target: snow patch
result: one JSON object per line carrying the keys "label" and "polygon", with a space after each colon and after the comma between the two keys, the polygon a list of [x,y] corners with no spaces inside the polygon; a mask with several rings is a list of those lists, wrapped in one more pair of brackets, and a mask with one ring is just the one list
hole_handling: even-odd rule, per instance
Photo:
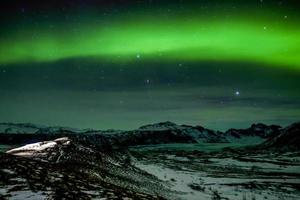
{"label": "snow patch", "polygon": [[71,144],[69,138],[65,137],[62,138],[59,138],[53,141],[46,141],[29,144],[26,145],[21,147],[12,149],[6,152],[6,153],[21,156],[30,156],[34,154],[34,153],[41,152],[47,149],[55,148],[58,144],[67,145]]}

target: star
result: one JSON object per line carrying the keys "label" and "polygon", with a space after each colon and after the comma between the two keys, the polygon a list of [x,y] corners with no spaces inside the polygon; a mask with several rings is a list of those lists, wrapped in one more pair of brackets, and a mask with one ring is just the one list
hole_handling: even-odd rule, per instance
{"label": "star", "polygon": [[136,57],[138,59],[140,59],[141,56],[139,55],[141,54],[137,54]]}
{"label": "star", "polygon": [[239,90],[238,92],[237,90],[235,93],[236,96],[239,96],[240,94]]}

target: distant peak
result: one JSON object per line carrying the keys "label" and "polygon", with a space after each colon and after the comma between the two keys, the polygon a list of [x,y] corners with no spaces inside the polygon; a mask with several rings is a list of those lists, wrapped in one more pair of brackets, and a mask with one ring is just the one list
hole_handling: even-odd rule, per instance
{"label": "distant peak", "polygon": [[156,123],[159,125],[172,126],[177,126],[177,124],[170,121],[166,121],[164,122]]}
{"label": "distant peak", "polygon": [[143,129],[156,128],[168,128],[178,126],[177,124],[169,121],[164,121],[166,122],[162,122],[151,124],[145,125],[140,127],[139,129]]}
{"label": "distant peak", "polygon": [[267,125],[262,123],[255,123],[250,126],[252,127],[267,127]]}

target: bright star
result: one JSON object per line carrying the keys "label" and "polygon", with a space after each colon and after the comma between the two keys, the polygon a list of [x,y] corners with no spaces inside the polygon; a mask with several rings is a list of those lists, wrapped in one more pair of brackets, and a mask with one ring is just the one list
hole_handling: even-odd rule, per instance
{"label": "bright star", "polygon": [[237,90],[235,93],[236,96],[239,96],[240,94],[239,90],[238,92]]}

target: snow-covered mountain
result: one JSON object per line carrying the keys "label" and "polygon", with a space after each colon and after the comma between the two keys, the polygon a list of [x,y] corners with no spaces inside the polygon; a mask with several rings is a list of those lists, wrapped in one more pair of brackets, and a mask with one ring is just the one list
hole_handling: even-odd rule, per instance
{"label": "snow-covered mountain", "polygon": [[45,127],[34,125],[36,124],[26,123],[0,123],[0,133],[12,134],[16,134],[20,133],[21,134],[31,134],[36,133],[41,129]]}
{"label": "snow-covered mountain", "polygon": [[30,123],[0,123],[0,133],[13,134],[30,134],[37,133],[48,134],[52,134],[64,132],[77,133],[81,133],[85,132],[92,131],[92,129],[79,129],[67,127],[53,126],[54,127],[48,126],[38,125]]}
{"label": "snow-covered mountain", "polygon": [[217,131],[210,130],[200,126],[179,125],[168,121],[164,122],[147,125],[143,126],[136,130],[136,132],[147,132],[145,131],[151,132],[170,131],[175,133],[173,134],[180,134],[185,135],[190,137],[196,142],[210,142],[212,143],[217,142],[221,143],[226,142],[228,142],[225,137],[223,137],[221,132]]}
{"label": "snow-covered mountain", "polygon": [[254,124],[249,128],[245,129],[230,129],[224,133],[212,130],[199,126],[180,125],[167,121],[143,126],[137,129],[130,131],[111,130],[105,131],[87,129],[83,130],[64,127],[54,127],[40,126],[32,124],[28,124],[0,123],[0,140],[2,144],[25,144],[48,140],[51,140],[62,137],[68,137],[86,144],[96,146],[103,148],[122,148],[130,146],[145,145],[176,143],[220,143],[237,142],[242,139],[248,138],[251,142],[252,139],[257,139],[261,142],[280,134],[283,129],[279,126],[274,125]]}
{"label": "snow-covered mountain", "polygon": [[124,147],[129,146],[154,144],[175,143],[186,143],[209,142],[217,142],[219,143],[228,142],[224,136],[219,132],[214,131],[198,126],[177,125],[177,124],[170,122],[163,122],[159,123],[143,126],[135,130],[129,131],[115,131],[111,130],[107,131],[87,130],[83,130],[61,127],[54,127],[38,126],[31,124],[22,124],[4,123],[0,124],[0,140],[4,143],[31,143],[43,140],[50,140],[59,137],[64,137],[69,136],[83,141],[92,143],[100,146],[107,145]]}

